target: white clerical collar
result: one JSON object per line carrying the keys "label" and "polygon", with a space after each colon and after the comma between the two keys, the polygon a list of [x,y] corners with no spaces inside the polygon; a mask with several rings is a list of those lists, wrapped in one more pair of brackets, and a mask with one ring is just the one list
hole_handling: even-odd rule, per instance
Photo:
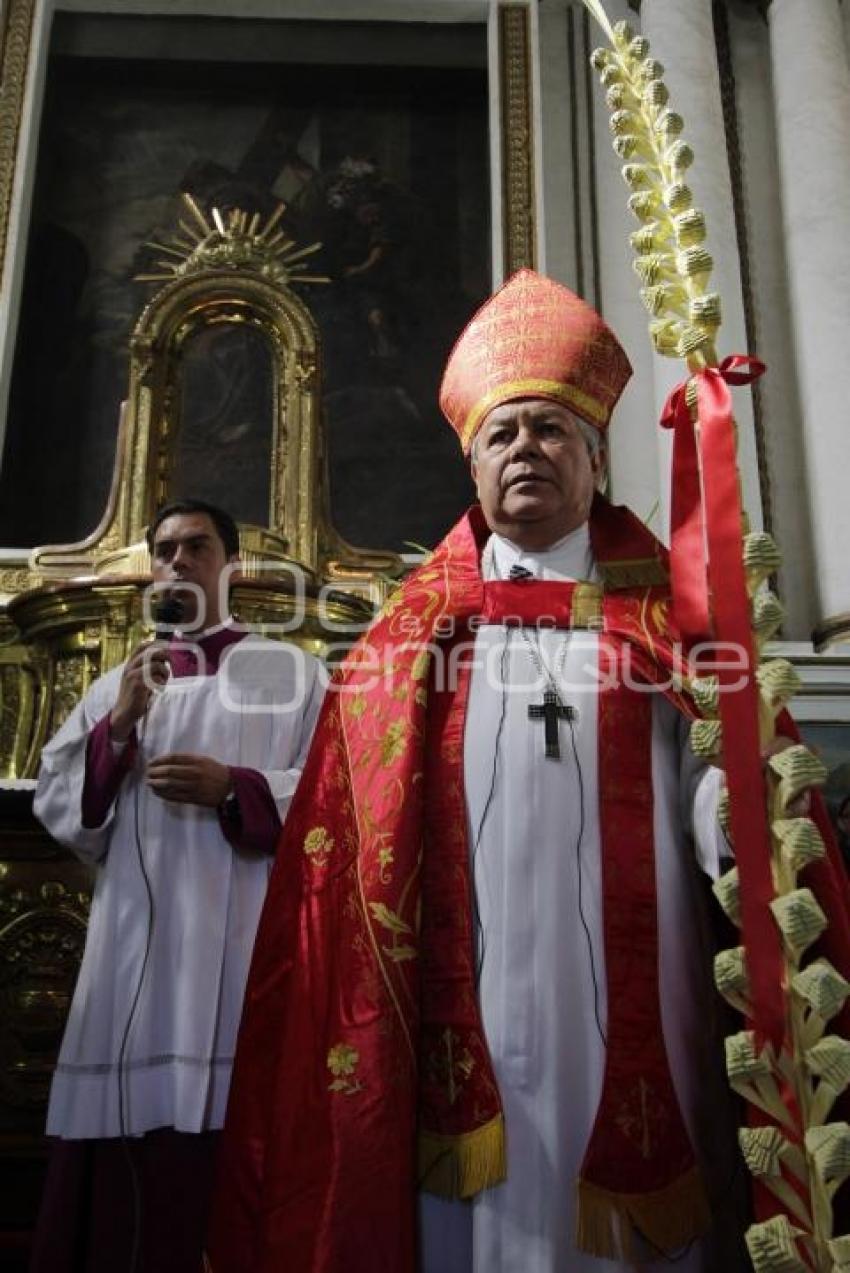
{"label": "white clerical collar", "polygon": [[590,540],[589,524],[586,522],[544,550],[526,550],[494,532],[485,547],[483,558],[484,579],[507,579],[513,566],[529,571],[534,578],[545,580],[578,580],[599,581]]}
{"label": "white clerical collar", "polygon": [[232,615],[228,614],[222,622],[199,631],[195,630],[184,630],[178,627],[174,629],[174,636],[177,640],[197,643],[204,639],[212,636],[233,626],[234,622]]}

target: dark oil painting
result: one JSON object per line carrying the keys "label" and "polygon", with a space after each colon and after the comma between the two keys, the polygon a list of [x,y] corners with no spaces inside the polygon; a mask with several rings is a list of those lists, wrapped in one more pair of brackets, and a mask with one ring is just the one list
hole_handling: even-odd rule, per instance
{"label": "dark oil painting", "polygon": [[[154,286],[133,281],[153,264],[148,242],[176,229],[182,190],[204,204],[257,210],[265,219],[282,200],[290,238],[324,245],[310,265],[331,279],[328,285],[299,288],[321,332],[332,519],[349,542],[381,549],[434,544],[468,503],[471,487],[458,445],[436,406],[441,369],[459,329],[490,290],[490,249],[487,93],[484,28],[461,29],[451,66],[427,55],[430,26],[380,23],[357,62],[313,55],[311,62],[261,60],[134,56],[132,39],[107,58],[54,42],[50,59],[0,492],[0,545],[17,546],[77,540],[91,531],[104,511],[112,469],[120,399],[126,396],[129,334]],[[193,402],[179,453],[175,494],[198,495],[222,503],[243,521],[268,522],[271,367],[256,333],[206,334],[184,365],[184,392]],[[203,48],[203,22],[193,48]]]}

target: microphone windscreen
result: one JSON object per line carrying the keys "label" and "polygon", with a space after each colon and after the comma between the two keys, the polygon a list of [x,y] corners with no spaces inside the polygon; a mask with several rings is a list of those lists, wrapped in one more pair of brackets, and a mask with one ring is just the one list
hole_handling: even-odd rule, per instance
{"label": "microphone windscreen", "polygon": [[157,640],[168,640],[174,627],[180,623],[184,613],[184,604],[178,597],[169,594],[163,596],[154,609],[153,614],[155,626],[155,635]]}

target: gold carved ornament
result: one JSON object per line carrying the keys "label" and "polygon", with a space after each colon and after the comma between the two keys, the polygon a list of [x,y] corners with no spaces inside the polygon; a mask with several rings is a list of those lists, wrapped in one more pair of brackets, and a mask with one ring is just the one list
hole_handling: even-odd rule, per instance
{"label": "gold carved ornament", "polygon": [[86,867],[61,861],[0,862],[0,1025],[0,1107],[40,1112],[46,1098],[83,950],[91,895],[91,881]]}
{"label": "gold carved ornament", "polygon": [[271,356],[273,379],[269,511],[266,525],[240,525],[241,574],[234,579],[233,606],[242,619],[264,635],[283,635],[319,655],[350,642],[367,623],[403,566],[397,554],[353,548],[337,534],[330,519],[321,405],[320,341],[312,314],[290,284],[324,282],[308,265],[319,244],[298,247],[281,227],[284,204],[265,219],[238,209],[204,211],[190,195],[183,195],[185,214],[173,236],[155,244],[157,272],[142,276],[163,284],[143,309],[131,336],[128,396],[122,407],[113,477],[106,508],[97,528],[82,541],[34,549],[22,591],[10,593],[7,606],[9,639],[0,676],[2,700],[0,769],[10,777],[33,776],[44,744],[97,675],[120,663],[144,634],[141,595],[151,576],[145,531],[157,507],[172,496],[171,478],[178,430],[180,355],[195,332],[222,323],[250,325],[261,332]]}
{"label": "gold carved ornament", "polygon": [[0,13],[0,282],[4,277],[11,206],[15,187],[15,170],[22,117],[34,17],[36,6],[35,0],[5,0]]}
{"label": "gold carved ornament", "polygon": [[180,220],[178,233],[164,243],[153,241],[146,245],[165,254],[167,259],[157,260],[162,272],[136,275],[139,281],[169,281],[174,278],[217,269],[248,269],[275,284],[288,286],[292,281],[303,283],[329,283],[327,276],[307,274],[305,260],[323,246],[317,242],[301,248],[278,226],[287,206],[280,202],[262,226],[260,214],[233,208],[224,212],[213,206],[209,219],[192,194],[183,193],[182,199],[191,217],[191,222]]}
{"label": "gold carved ornament", "polygon": [[532,86],[530,48],[530,14],[527,4],[501,4],[498,10],[499,49],[502,86],[501,123],[504,238],[503,245],[505,278],[522,268],[534,268],[536,263]]}

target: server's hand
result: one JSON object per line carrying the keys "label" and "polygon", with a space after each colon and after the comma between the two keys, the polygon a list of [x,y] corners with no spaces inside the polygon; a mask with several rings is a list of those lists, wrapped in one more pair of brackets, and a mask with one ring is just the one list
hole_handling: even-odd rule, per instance
{"label": "server's hand", "polygon": [[128,659],[120,682],[117,700],[110,714],[110,733],[115,742],[125,742],[129,737],[136,723],[146,712],[154,690],[167,682],[170,672],[166,643],[147,640],[135,648]]}
{"label": "server's hand", "polygon": [[147,782],[153,793],[165,800],[181,803],[189,803],[209,807],[218,807],[231,791],[232,783],[229,767],[209,757],[202,755],[171,753],[156,758],[149,763],[147,770]]}

